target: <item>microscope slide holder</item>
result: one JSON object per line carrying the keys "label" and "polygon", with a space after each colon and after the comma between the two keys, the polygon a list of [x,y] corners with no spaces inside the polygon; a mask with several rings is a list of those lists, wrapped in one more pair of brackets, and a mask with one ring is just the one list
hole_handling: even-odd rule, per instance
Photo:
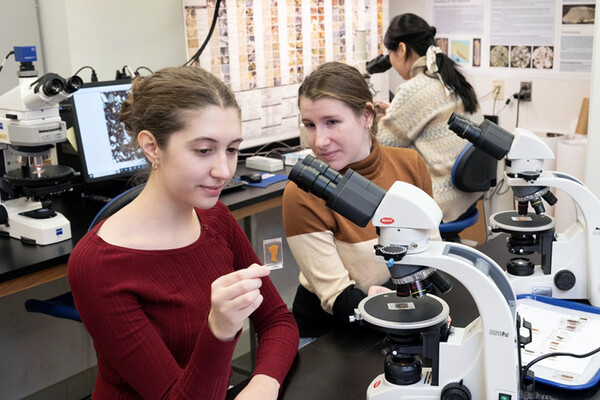
{"label": "microscope slide holder", "polygon": [[[573,349],[576,344],[582,344],[584,327],[577,327],[577,321],[572,321],[573,331],[561,329],[560,324],[552,326],[545,330],[538,330],[541,324],[559,318],[567,323],[576,316],[582,318],[586,321],[583,325],[588,324],[587,335],[593,335],[593,327],[600,325],[600,308],[589,305],[566,300],[531,294],[517,295],[517,311],[522,318],[532,323],[533,330],[532,341],[525,350],[534,348],[545,347],[542,351],[537,351],[535,355],[531,355],[522,349],[523,366],[538,356],[552,352],[567,352],[577,354],[584,354],[598,347],[598,340],[587,340],[584,345],[585,350]],[[553,361],[543,360],[533,365],[531,369],[535,374],[535,381],[568,390],[581,390],[595,386],[600,380],[600,352],[586,358],[576,358],[563,356],[555,358]],[[553,364],[565,368],[578,368],[583,372],[553,369],[546,366]],[[549,349],[540,340],[555,344],[557,350]],[[555,337],[560,336],[559,340],[549,338],[550,334]],[[540,322],[536,329],[536,320]],[[561,332],[566,332],[562,337]]]}

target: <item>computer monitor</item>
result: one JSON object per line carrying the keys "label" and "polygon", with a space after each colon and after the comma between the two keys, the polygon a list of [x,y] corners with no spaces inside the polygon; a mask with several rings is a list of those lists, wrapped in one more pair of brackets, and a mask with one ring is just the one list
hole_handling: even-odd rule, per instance
{"label": "computer monitor", "polygon": [[73,117],[72,122],[75,136],[82,179],[87,183],[119,178],[129,177],[145,167],[146,161],[141,151],[134,150],[130,144],[131,140],[119,118],[122,104],[126,97],[131,86],[131,80],[120,80],[84,84],[69,100],[73,106],[72,113]]}

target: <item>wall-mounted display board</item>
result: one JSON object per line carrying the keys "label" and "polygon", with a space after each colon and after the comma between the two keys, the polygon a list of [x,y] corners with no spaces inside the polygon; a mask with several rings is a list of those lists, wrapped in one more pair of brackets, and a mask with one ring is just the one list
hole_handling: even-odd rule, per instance
{"label": "wall-mounted display board", "polygon": [[[200,66],[210,71],[227,83],[235,93],[242,110],[243,147],[247,147],[298,136],[297,90],[304,77],[316,66],[327,61],[338,61],[352,64],[360,61],[355,53],[362,50],[362,57],[371,58],[384,51],[382,41],[389,18],[387,0],[222,0],[219,6],[217,23],[210,41],[199,58]],[[188,57],[192,57],[202,45],[209,32],[217,0],[183,0],[183,6]],[[357,36],[357,31],[367,32]]]}
{"label": "wall-mounted display board", "polygon": [[490,68],[521,71],[526,70],[539,70],[575,73],[587,73],[591,71],[594,29],[595,5],[594,0],[530,0],[526,1],[504,0],[464,0],[459,3],[447,0],[433,0],[433,23],[436,27],[439,44],[453,60],[467,68],[480,69]]}

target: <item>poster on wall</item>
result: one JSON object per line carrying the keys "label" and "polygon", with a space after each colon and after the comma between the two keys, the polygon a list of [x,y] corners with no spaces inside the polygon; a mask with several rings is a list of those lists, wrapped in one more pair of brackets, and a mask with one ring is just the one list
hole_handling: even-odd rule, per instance
{"label": "poster on wall", "polygon": [[590,72],[592,60],[594,28],[595,12],[595,1],[590,1],[586,2],[570,0],[564,0],[561,4],[560,15],[561,13],[560,30],[560,71],[583,72]]}
{"label": "poster on wall", "polygon": [[436,28],[436,44],[443,50],[441,51],[462,67],[474,67],[476,68],[481,66],[481,40],[485,31],[485,5],[483,1],[479,0],[473,0],[462,3],[459,5],[441,0],[435,0],[434,5],[433,24]]}
{"label": "poster on wall", "polygon": [[438,46],[444,45],[443,51],[462,67],[501,69],[509,71],[552,71],[589,73],[591,69],[595,12],[595,2],[590,0],[532,0],[517,2],[513,0],[462,0],[459,6],[454,2],[446,0],[433,0],[433,22],[437,29]]}
{"label": "poster on wall", "polygon": [[496,67],[516,69],[554,69],[555,27],[556,0],[534,0],[516,3],[511,0],[495,0],[491,2],[490,19],[490,33],[489,64],[492,68]]}
{"label": "poster on wall", "polygon": [[[388,0],[220,0],[215,27],[211,38],[199,58],[199,65],[215,74],[232,88],[242,109],[243,146],[247,147],[298,136],[298,115],[296,98],[299,85],[313,68],[327,61],[337,61],[352,64],[366,61],[357,59],[357,53],[369,59],[384,51],[382,40],[389,17]],[[208,34],[218,0],[183,0],[183,8],[186,31],[185,36],[188,58],[192,57],[199,50]]]}

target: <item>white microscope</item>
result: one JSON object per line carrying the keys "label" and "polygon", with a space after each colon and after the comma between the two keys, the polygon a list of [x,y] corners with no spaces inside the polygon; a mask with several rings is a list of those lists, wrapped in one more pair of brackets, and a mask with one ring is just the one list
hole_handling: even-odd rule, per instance
{"label": "white microscope", "polygon": [[[430,196],[415,186],[402,182],[395,182],[388,192],[350,169],[342,176],[325,163],[308,155],[292,169],[288,177],[301,188],[325,200],[327,206],[360,226],[366,226],[370,219],[378,231],[379,244],[375,246],[376,261],[386,262],[397,291],[369,296],[360,303],[354,317],[376,329],[387,333],[384,373],[376,377],[367,389],[367,400],[451,400],[486,399],[517,400],[519,396],[519,343],[515,295],[503,270],[491,259],[473,248],[458,243],[429,241],[430,229],[437,229],[442,217],[441,210]],[[443,293],[451,288],[451,283],[440,271],[447,272],[463,283],[475,301],[480,315],[465,328],[449,327],[449,307],[444,300],[426,292],[435,284]],[[432,361],[430,366],[423,366],[422,358]]]}
{"label": "white microscope", "polygon": [[58,103],[72,95],[82,84],[82,80],[76,76],[65,79],[56,74],[48,73],[38,78],[32,62],[37,60],[36,50],[34,46],[14,47],[15,60],[20,63],[18,74],[20,84],[0,97],[0,234],[18,239],[28,244],[47,245],[71,238],[70,223],[64,216],[49,208],[49,197],[69,189],[70,180],[74,173],[73,168],[57,165],[48,165],[43,161],[48,158],[54,144],[66,140],[66,125],[59,116]]}
{"label": "white microscope", "polygon": [[[508,185],[512,188],[515,199],[518,203],[518,210],[495,213],[490,218],[490,228],[494,231],[510,233],[507,245],[509,252],[516,255],[506,267],[512,287],[517,294],[537,294],[566,299],[587,299],[593,306],[600,307],[600,200],[581,182],[574,177],[558,171],[543,171],[544,159],[553,159],[554,155],[548,146],[535,134],[519,128],[513,134],[486,120],[479,126],[462,116],[453,113],[448,122],[450,129],[496,159],[505,159],[504,177]],[[559,189],[571,197],[576,206],[577,220],[563,232],[555,233],[553,217],[544,215],[545,210],[542,199],[552,206],[557,200],[548,188]],[[541,254],[541,265],[536,267],[524,256],[536,252]],[[534,213],[528,211],[529,204],[534,209]]]}

